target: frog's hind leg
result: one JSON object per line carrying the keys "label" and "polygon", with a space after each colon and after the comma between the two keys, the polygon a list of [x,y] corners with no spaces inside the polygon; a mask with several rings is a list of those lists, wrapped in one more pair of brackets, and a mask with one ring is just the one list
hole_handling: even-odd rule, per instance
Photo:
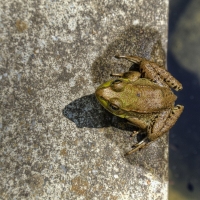
{"label": "frog's hind leg", "polygon": [[[165,69],[160,67],[154,63],[140,57],[134,56],[124,56],[117,55],[114,57],[120,59],[120,58],[128,60],[131,62],[138,64],[140,69],[141,77],[144,78],[150,79],[151,81],[155,82],[161,86],[163,87],[167,87],[168,85],[162,78],[160,75],[161,73],[165,73],[165,77],[166,75],[166,71]],[[161,70],[158,69],[158,73],[156,70],[157,68],[161,68]],[[176,79],[171,76],[170,77],[171,79],[171,77],[176,80]],[[170,73],[168,72],[167,72],[168,74]]]}
{"label": "frog's hind leg", "polygon": [[182,89],[182,84],[176,79],[163,67],[158,66],[156,63],[150,62],[146,60],[143,60],[140,65],[140,71],[143,77],[147,78],[155,82],[164,87],[168,85],[170,87],[176,90],[177,91]]}
{"label": "frog's hind leg", "polygon": [[184,107],[185,106],[180,105],[176,105],[172,110],[166,110],[162,112],[157,116],[156,117],[148,127],[147,130],[147,136],[150,141],[154,141],[155,140],[164,134],[167,133],[176,122],[177,120],[180,116],[183,111]]}
{"label": "frog's hind leg", "polygon": [[172,110],[169,109],[162,112],[157,116],[155,118],[152,122],[147,128],[147,136],[141,141],[136,144],[133,145],[134,148],[130,151],[125,154],[125,156],[129,155],[145,147],[150,144],[157,139],[167,132],[169,131],[169,130],[175,123],[183,111],[184,107],[185,106],[180,105],[176,105]]}
{"label": "frog's hind leg", "polygon": [[124,56],[116,55],[115,57],[119,59],[122,58],[130,61],[134,63],[139,64],[140,68],[141,76],[145,78],[147,78],[155,82],[164,87],[168,86],[176,90],[177,91],[182,89],[182,84],[176,79],[163,67],[161,67],[155,63],[147,60],[140,57],[134,56]]}

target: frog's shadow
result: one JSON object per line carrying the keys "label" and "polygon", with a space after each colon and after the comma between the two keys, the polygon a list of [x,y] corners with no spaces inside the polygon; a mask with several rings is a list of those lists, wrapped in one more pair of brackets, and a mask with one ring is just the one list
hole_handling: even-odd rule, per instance
{"label": "frog's shadow", "polygon": [[[118,73],[127,72],[127,65],[131,68],[128,70],[137,70],[138,66],[134,65],[127,61],[122,59],[117,59],[113,56],[118,55],[136,55],[156,62],[160,65],[164,65],[165,53],[162,47],[161,42],[161,37],[159,33],[154,29],[147,27],[144,28],[140,26],[131,26],[124,31],[118,34],[118,39],[114,40],[107,48],[102,55],[98,57],[93,63],[91,67],[91,73],[93,78],[93,82],[96,88],[100,84],[106,81],[110,78],[109,75],[114,72]],[[82,97],[77,99],[66,106],[63,110],[63,115],[75,123],[77,127],[82,128],[82,127],[97,128],[109,127],[111,126],[118,129],[127,130],[131,131],[136,130],[136,127],[131,126],[127,124],[125,119],[119,118],[106,111],[97,101],[94,94]],[[105,136],[113,142],[114,142],[121,147],[120,142],[124,141],[128,144],[125,146],[130,146],[130,141],[121,139],[124,137],[129,137],[132,132],[128,132],[128,135],[123,132],[124,136],[120,134],[115,134],[115,136],[111,136],[111,134],[106,133]],[[136,139],[140,141],[140,136]],[[133,163],[134,161],[128,160]]]}
{"label": "frog's shadow", "polygon": [[104,109],[99,103],[96,98],[94,94],[89,94],[91,95],[84,96],[76,100],[65,106],[63,110],[63,115],[67,118],[74,122],[78,128],[88,127],[89,128],[101,128],[113,126],[113,127],[118,128],[124,130],[128,130],[132,131],[135,130],[135,126],[134,128],[133,126],[128,124],[126,119],[120,118],[116,116],[115,116]]}

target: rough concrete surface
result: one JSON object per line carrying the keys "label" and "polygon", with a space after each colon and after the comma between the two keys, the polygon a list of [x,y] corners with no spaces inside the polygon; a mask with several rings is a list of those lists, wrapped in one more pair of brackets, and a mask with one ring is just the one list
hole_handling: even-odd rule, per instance
{"label": "rough concrete surface", "polygon": [[145,149],[125,158],[123,154],[130,149],[136,138],[130,139],[131,132],[124,127],[123,120],[117,118],[108,113],[99,105],[94,96],[95,89],[99,84],[108,79],[111,72],[123,72],[128,70],[131,65],[128,61],[114,59],[114,54],[134,54],[164,64],[167,38],[168,6],[168,0],[127,0],[121,1],[69,0],[31,0],[11,0],[5,1],[1,0],[0,7],[1,18],[0,23],[1,62],[0,75],[1,98],[0,171],[0,199],[60,199],[127,200],[131,199],[144,200],[167,200],[168,172],[168,156],[167,135]]}

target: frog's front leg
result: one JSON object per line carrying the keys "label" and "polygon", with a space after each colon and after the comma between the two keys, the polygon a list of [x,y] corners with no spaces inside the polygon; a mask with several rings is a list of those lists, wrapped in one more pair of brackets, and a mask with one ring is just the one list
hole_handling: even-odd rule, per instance
{"label": "frog's front leg", "polygon": [[140,57],[134,56],[121,56],[117,55],[116,58],[122,58],[130,61],[139,65],[140,67],[141,76],[145,78],[147,78],[155,82],[164,87],[168,86],[175,89],[177,91],[182,89],[182,84],[176,79],[166,70],[162,67],[158,66],[156,63],[152,62],[149,61]]}

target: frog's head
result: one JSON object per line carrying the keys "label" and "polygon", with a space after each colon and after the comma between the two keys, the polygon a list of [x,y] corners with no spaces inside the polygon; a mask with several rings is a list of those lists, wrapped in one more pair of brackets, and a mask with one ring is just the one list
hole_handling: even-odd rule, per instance
{"label": "frog's head", "polygon": [[122,118],[125,118],[126,116],[126,112],[127,111],[123,110],[124,105],[123,99],[127,97],[122,96],[124,95],[123,94],[124,89],[129,81],[128,79],[120,78],[119,79],[113,80],[108,81],[99,86],[95,92],[96,97],[103,107],[113,114]]}

